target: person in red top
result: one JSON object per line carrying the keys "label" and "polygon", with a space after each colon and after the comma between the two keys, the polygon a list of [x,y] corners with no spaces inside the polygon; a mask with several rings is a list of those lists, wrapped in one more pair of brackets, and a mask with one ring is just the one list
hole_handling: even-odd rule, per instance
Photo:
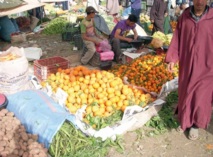
{"label": "person in red top", "polygon": [[186,8],[178,20],[177,27],[173,35],[173,38],[169,47],[165,60],[168,64],[168,70],[173,73],[173,68],[175,63],[179,62],[179,84],[178,91],[179,99],[177,108],[178,118],[180,122],[180,126],[177,130],[182,132],[189,129],[189,134],[188,138],[195,141],[198,137],[198,129],[203,127],[203,129],[207,128],[210,122],[212,111],[213,89],[213,63],[212,65],[213,57],[213,50],[212,46],[213,40],[213,9],[207,5],[207,0],[193,0],[193,6]]}

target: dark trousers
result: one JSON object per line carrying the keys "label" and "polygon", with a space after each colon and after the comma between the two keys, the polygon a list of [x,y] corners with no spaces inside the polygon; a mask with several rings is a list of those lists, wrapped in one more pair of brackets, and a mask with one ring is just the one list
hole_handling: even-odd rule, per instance
{"label": "dark trousers", "polygon": [[[110,38],[110,42],[112,46],[112,51],[114,52],[115,56],[115,58],[114,58],[117,63],[121,58],[122,56],[121,49],[124,48],[131,48],[132,46],[132,44],[126,41],[122,41],[122,40],[116,38],[112,38],[111,40]],[[131,38],[134,39],[134,35],[128,35],[127,38]],[[140,36],[138,36],[138,39],[140,39]]]}

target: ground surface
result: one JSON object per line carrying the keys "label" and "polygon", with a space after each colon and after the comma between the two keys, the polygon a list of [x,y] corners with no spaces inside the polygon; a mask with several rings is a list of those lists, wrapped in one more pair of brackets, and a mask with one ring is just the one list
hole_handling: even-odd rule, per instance
{"label": "ground surface", "polygon": [[[140,129],[136,131],[126,133],[124,136],[124,149],[125,147],[124,153],[121,154],[113,149],[111,149],[107,157],[168,157],[213,157],[213,115],[212,117],[211,124],[207,130],[200,130],[200,135],[198,141],[192,141],[187,139],[187,132],[184,134],[178,133],[174,129],[164,134],[156,135],[150,137],[147,133],[147,129],[145,126]],[[54,56],[61,56],[66,57],[70,60],[71,66],[74,66],[80,64],[81,51],[73,51],[73,45],[68,42],[63,42],[60,35],[46,36],[38,34],[28,36],[28,40],[24,43],[14,44],[12,46],[25,47],[29,47],[33,46],[42,48],[43,52],[43,58]],[[12,44],[0,42],[0,47],[6,49]]]}

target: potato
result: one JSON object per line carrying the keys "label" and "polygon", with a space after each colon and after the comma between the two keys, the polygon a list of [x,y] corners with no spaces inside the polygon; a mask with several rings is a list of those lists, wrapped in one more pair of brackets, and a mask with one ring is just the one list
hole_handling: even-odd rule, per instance
{"label": "potato", "polygon": [[15,154],[11,154],[6,157],[19,157]]}
{"label": "potato", "polygon": [[7,125],[6,128],[7,131],[11,131],[13,128],[13,126],[9,125]]}
{"label": "potato", "polygon": [[41,151],[37,148],[33,148],[35,149],[30,150],[30,152],[32,155],[36,155]]}
{"label": "potato", "polygon": [[13,154],[18,155],[19,155],[19,150],[15,149],[14,151],[13,149]]}
{"label": "potato", "polygon": [[14,123],[18,125],[22,125],[21,124],[20,120],[16,119],[14,119]]}
{"label": "potato", "polygon": [[0,112],[0,117],[4,117],[5,115],[5,113],[4,112]]}
{"label": "potato", "polygon": [[24,152],[22,157],[29,157],[29,153],[28,152]]}
{"label": "potato", "polygon": [[4,151],[4,147],[2,146],[0,146],[0,152]]}
{"label": "potato", "polygon": [[8,141],[9,140],[7,136],[4,136],[3,139],[4,141]]}
{"label": "potato", "polygon": [[5,114],[7,115],[5,116],[13,117],[14,115],[14,113],[13,112],[9,112]]}
{"label": "potato", "polygon": [[20,125],[19,128],[19,132],[26,132],[26,130],[24,126],[25,125]]}
{"label": "potato", "polygon": [[21,135],[22,139],[25,141],[29,140],[28,139],[28,136],[26,132],[22,132]]}
{"label": "potato", "polygon": [[6,109],[2,109],[1,111],[2,113],[7,114],[9,111]]}
{"label": "potato", "polygon": [[21,144],[20,146],[22,150],[26,151],[27,150],[27,146]]}
{"label": "potato", "polygon": [[19,156],[22,156],[24,152],[21,148],[19,151]]}
{"label": "potato", "polygon": [[10,141],[9,144],[9,146],[11,149],[15,149],[16,147],[16,143],[14,141]]}
{"label": "potato", "polygon": [[0,131],[0,136],[4,136],[6,134],[2,131]]}
{"label": "potato", "polygon": [[7,144],[7,142],[5,141],[1,141],[0,144],[0,146],[5,147]]}
{"label": "potato", "polygon": [[38,155],[41,157],[47,157],[47,153],[43,152],[45,151],[40,151],[40,153]]}
{"label": "potato", "polygon": [[30,138],[31,139],[28,139],[27,143],[28,141],[28,145],[32,144],[34,141],[34,140]]}
{"label": "potato", "polygon": [[32,136],[32,140],[33,138],[36,142],[38,139],[38,135],[33,134]]}
{"label": "potato", "polygon": [[9,152],[5,150],[1,152],[2,157],[3,156],[5,156],[9,155]]}

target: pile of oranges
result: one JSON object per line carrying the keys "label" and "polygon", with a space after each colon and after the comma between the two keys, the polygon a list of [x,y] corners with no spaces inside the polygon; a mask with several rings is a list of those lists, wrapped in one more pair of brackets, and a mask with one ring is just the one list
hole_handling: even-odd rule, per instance
{"label": "pile of oranges", "polygon": [[76,111],[84,105],[87,105],[86,110],[86,115],[102,117],[107,117],[111,115],[114,111],[119,110],[124,111],[127,106],[132,105],[139,105],[143,107],[153,100],[149,94],[145,94],[143,91],[129,87],[128,85],[124,85],[122,79],[118,77],[115,77],[112,73],[105,71],[91,70],[83,66],[79,66],[63,70],[59,68],[57,74],[51,74],[48,78],[44,84],[47,83],[51,86],[54,93],[59,87],[65,91],[68,95],[68,97],[65,104],[71,113],[76,113]]}
{"label": "pile of oranges", "polygon": [[150,54],[137,58],[127,65],[119,65],[112,68],[111,72],[115,74],[117,76],[121,78],[125,76],[127,77],[129,82],[133,85],[134,85],[146,88],[149,92],[154,92],[159,93],[162,87],[162,85],[171,80],[178,75],[178,68],[176,65],[175,69],[175,73],[170,73],[167,69],[167,65],[168,64],[164,63],[165,58],[165,54],[161,53],[163,54],[155,55]]}

